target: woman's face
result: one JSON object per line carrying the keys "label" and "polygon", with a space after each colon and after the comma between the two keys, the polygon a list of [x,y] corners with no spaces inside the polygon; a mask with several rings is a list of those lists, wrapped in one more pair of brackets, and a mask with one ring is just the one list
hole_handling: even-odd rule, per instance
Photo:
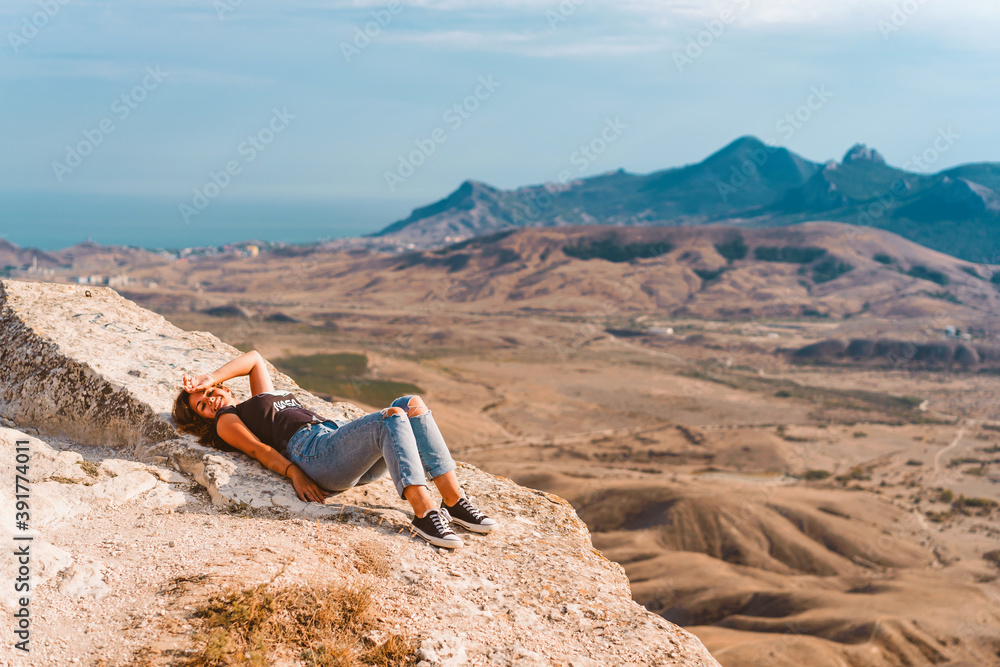
{"label": "woman's face", "polygon": [[220,387],[212,387],[206,390],[191,393],[188,400],[190,406],[196,413],[205,418],[212,420],[218,411],[224,407],[231,405],[235,405],[235,400],[229,392]]}

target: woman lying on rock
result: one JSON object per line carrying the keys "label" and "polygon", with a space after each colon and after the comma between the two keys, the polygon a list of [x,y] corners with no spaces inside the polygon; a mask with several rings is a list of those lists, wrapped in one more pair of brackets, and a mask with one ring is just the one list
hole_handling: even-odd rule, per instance
{"label": "woman lying on rock", "polygon": [[[262,463],[266,468],[290,478],[300,500],[322,503],[327,495],[374,481],[388,472],[402,498],[408,500],[414,509],[413,531],[435,546],[454,548],[463,544],[449,525],[451,521],[473,532],[488,533],[497,525],[464,496],[456,478],[455,464],[429,409],[418,395],[402,396],[388,407],[341,426],[302,406],[289,391],[275,391],[263,357],[253,350],[229,362],[212,373],[183,378],[183,387],[174,404],[173,419],[180,430],[197,435],[203,444],[227,451],[239,450]],[[222,384],[226,380],[248,374],[253,397],[239,404],[230,389]],[[425,473],[435,484],[443,497],[441,508],[434,507],[428,490]]]}

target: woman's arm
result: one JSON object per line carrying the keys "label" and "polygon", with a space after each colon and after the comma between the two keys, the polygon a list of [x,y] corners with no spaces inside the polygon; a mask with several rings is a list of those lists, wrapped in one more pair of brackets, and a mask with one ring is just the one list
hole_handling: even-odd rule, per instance
{"label": "woman's arm", "polygon": [[[248,375],[250,380],[251,394],[256,395],[263,392],[273,391],[273,385],[265,362],[261,354],[254,349],[227,363],[211,373],[189,380],[185,375],[184,380],[185,389],[192,393],[207,388],[215,383],[221,383],[233,378]],[[211,375],[210,381],[206,375]]]}
{"label": "woman's arm", "polygon": [[249,374],[252,396],[267,391],[273,391],[273,385],[263,357],[254,349],[227,363],[211,374],[217,382],[224,382],[229,379]]}
{"label": "woman's arm", "polygon": [[298,497],[305,502],[312,501],[322,503],[328,494],[300,469],[289,461],[276,450],[262,442],[253,434],[236,414],[226,413],[219,417],[217,425],[218,435],[229,444],[255,459],[270,470],[291,479]]}

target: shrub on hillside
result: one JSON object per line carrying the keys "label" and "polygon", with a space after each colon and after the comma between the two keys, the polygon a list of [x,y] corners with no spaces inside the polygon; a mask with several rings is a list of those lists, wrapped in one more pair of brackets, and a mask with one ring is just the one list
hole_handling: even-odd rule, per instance
{"label": "shrub on hillside", "polygon": [[939,271],[929,269],[925,266],[921,265],[914,265],[907,271],[907,275],[920,279],[930,281],[943,286],[948,285],[950,281],[946,275]]}
{"label": "shrub on hillside", "polygon": [[708,282],[719,278],[728,269],[725,267],[715,270],[695,269],[694,271],[703,281]]}
{"label": "shrub on hillside", "polygon": [[921,293],[933,298],[950,302],[955,304],[962,305],[963,301],[949,291],[932,292],[926,291],[922,291]]}
{"label": "shrub on hillside", "polygon": [[786,246],[782,247],[772,246],[761,246],[754,249],[754,257],[759,260],[766,261],[805,264],[813,262],[826,254],[826,249],[815,247],[808,247]]}
{"label": "shrub on hillside", "polygon": [[967,266],[962,266],[962,270],[971,276],[978,279],[982,279],[978,272],[978,271],[975,267]]}
{"label": "shrub on hillside", "polygon": [[484,255],[494,255],[497,259],[496,265],[500,266],[505,264],[522,260],[521,255],[514,250],[509,248],[505,248],[501,247],[489,252],[484,251]]}
{"label": "shrub on hillside", "polygon": [[957,507],[991,508],[997,507],[998,505],[997,501],[985,498],[967,498],[963,495],[953,504]]}
{"label": "shrub on hillside", "polygon": [[745,258],[749,249],[741,235],[737,235],[722,243],[715,244],[715,248],[720,255],[728,261],[740,260]]}
{"label": "shrub on hillside", "polygon": [[820,262],[813,267],[812,276],[814,283],[820,283],[829,282],[854,269],[852,265],[841,261],[833,257],[830,257]]}
{"label": "shrub on hillside", "polygon": [[613,238],[574,245],[563,246],[563,251],[566,255],[580,259],[588,260],[596,258],[619,263],[641,258],[653,258],[669,253],[674,247],[670,242],[664,241],[653,243],[644,243],[640,242],[621,245]]}
{"label": "shrub on hillside", "polygon": [[836,477],[837,481],[844,483],[855,480],[868,481],[871,479],[870,473],[861,466],[853,466],[848,473]]}

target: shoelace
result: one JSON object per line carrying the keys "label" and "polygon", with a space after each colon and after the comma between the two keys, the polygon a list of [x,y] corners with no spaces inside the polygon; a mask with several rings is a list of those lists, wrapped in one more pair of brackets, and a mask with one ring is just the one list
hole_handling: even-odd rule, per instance
{"label": "shoelace", "polygon": [[461,497],[456,504],[462,507],[478,521],[480,521],[486,518],[485,514],[469,502],[465,497]]}
{"label": "shoelace", "polygon": [[442,513],[443,512],[431,510],[432,515],[431,518],[438,533],[442,535],[453,533],[445,518]]}

